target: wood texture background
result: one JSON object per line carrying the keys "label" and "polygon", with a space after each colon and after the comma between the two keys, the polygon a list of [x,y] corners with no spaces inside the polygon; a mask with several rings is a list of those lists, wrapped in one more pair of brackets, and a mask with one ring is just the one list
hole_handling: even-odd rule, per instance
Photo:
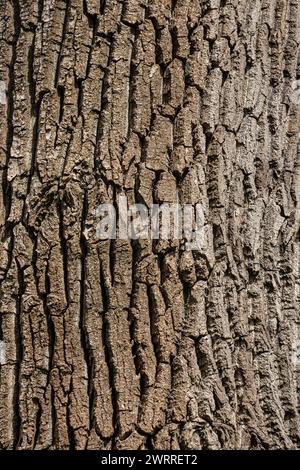
{"label": "wood texture background", "polygon": [[[0,79],[7,92],[1,100],[0,127],[0,449],[252,449],[299,448],[299,365],[290,357],[299,337],[300,267],[300,159],[299,144],[300,104],[291,100],[295,80],[299,77],[300,3],[296,0],[0,0]],[[181,241],[99,241],[95,235],[96,209],[103,202],[116,203],[118,195],[126,195],[131,203],[175,202],[178,192],[181,203],[202,203],[205,215],[205,248],[196,252],[184,251]]]}

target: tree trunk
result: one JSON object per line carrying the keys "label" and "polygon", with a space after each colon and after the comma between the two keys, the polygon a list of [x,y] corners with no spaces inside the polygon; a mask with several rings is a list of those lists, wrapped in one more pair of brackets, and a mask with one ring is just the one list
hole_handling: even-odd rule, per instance
{"label": "tree trunk", "polygon": [[[299,405],[300,251],[300,202],[299,103],[296,86],[299,74],[300,4],[293,0],[0,0],[1,22],[0,107],[1,156],[0,227],[0,448],[5,449],[267,449],[300,447]],[[205,216],[204,243],[199,250],[187,251],[182,240],[98,239],[96,210],[102,203],[116,204],[122,194],[131,203],[155,204],[166,203],[201,204]]]}

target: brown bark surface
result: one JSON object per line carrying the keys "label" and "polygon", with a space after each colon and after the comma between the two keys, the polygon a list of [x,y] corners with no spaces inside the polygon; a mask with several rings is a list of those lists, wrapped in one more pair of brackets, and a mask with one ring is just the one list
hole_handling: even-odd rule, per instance
{"label": "brown bark surface", "polygon": [[[299,403],[299,367],[290,357],[299,337],[300,237],[300,162],[299,143],[300,105],[290,100],[294,82],[299,76],[300,4],[293,0],[0,0],[0,79],[7,93],[0,103],[0,347],[0,449],[250,449],[300,448]],[[202,203],[205,215],[205,248],[194,252],[185,251],[181,241],[124,240],[98,241],[95,231],[97,206],[105,202],[116,203],[118,195],[126,195],[131,203],[175,202],[178,192],[181,203]]]}

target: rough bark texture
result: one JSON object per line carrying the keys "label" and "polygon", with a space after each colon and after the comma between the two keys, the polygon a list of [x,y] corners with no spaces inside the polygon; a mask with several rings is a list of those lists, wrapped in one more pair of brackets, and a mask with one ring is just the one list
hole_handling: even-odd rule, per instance
{"label": "rough bark texture", "polygon": [[[299,448],[299,369],[291,360],[292,346],[299,337],[300,173],[299,130],[299,106],[290,100],[293,82],[299,76],[300,4],[295,0],[0,0],[1,30],[0,80],[6,85],[6,99],[1,98],[0,130],[1,134],[0,249],[0,447],[4,449],[251,449]],[[127,195],[130,202],[175,202],[178,190],[181,203],[202,203],[205,214],[206,246],[201,251],[186,252],[180,241],[99,241],[95,235],[95,211],[101,202],[116,202],[118,195]]]}

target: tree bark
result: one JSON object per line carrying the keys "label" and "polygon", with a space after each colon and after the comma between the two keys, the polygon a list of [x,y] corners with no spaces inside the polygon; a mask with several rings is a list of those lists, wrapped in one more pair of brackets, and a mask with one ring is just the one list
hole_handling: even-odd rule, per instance
{"label": "tree bark", "polygon": [[[299,341],[300,259],[300,197],[299,104],[292,98],[295,81],[299,77],[300,3],[295,0],[0,0],[1,24],[1,79],[0,150],[0,443],[1,449],[254,449],[299,448],[299,364],[292,354]],[[202,204],[205,217],[205,246],[199,251],[186,251],[181,240],[98,240],[96,209],[102,202],[116,204],[121,194],[131,203],[163,203]]]}

